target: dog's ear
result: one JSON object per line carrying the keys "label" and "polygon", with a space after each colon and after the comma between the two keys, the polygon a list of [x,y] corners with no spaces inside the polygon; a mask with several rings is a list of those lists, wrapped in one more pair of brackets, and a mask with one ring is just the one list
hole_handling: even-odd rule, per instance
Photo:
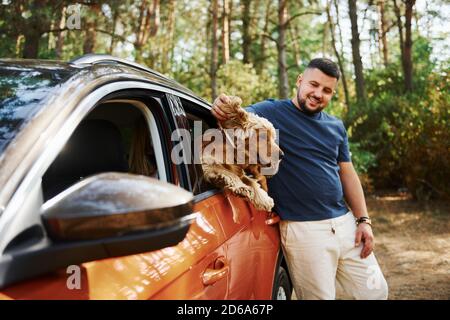
{"label": "dog's ear", "polygon": [[242,103],[242,99],[240,97],[236,96],[231,96],[229,97],[230,99],[230,105],[236,110],[240,107]]}
{"label": "dog's ear", "polygon": [[248,116],[246,111],[241,107],[242,103],[242,99],[240,97],[236,96],[230,96],[231,103],[230,104],[231,113],[236,114],[235,118],[238,122],[242,124],[248,120]]}

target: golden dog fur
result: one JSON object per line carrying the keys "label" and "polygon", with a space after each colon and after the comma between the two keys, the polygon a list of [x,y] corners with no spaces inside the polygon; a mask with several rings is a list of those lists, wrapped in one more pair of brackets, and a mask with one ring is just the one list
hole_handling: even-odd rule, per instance
{"label": "golden dog fur", "polygon": [[[276,131],[272,124],[266,119],[245,111],[241,106],[242,100],[238,97],[230,97],[232,102],[221,109],[229,115],[229,119],[218,124],[223,129],[238,129],[232,139],[222,129],[223,137],[223,141],[222,154],[205,152],[207,146],[211,144],[211,137],[206,132],[203,138],[203,151],[201,155],[202,166],[205,179],[212,184],[230,191],[237,196],[244,197],[255,206],[258,210],[271,211],[274,205],[273,199],[267,193],[267,187],[266,176],[261,174],[261,168],[272,168],[276,173],[279,164],[278,157],[274,160],[273,155],[277,156],[280,150],[276,142]],[[245,144],[244,162],[242,160],[242,152],[239,162],[236,146],[244,140]],[[257,147],[253,146],[256,152],[256,161],[252,160],[255,156],[250,154],[250,142],[254,143],[258,140]],[[232,163],[226,157],[226,146],[228,143],[228,148],[233,148]],[[233,217],[236,221],[239,217]]]}

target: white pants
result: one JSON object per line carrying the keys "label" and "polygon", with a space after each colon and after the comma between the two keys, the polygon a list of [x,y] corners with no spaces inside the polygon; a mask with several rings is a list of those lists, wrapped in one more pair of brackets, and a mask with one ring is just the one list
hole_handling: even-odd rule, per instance
{"label": "white pants", "polygon": [[296,295],[300,299],[336,299],[336,281],[340,285],[347,295],[355,299],[371,300],[376,299],[387,299],[388,289],[386,281],[373,253],[363,260],[360,256],[363,244],[355,248],[355,240],[356,228],[355,219],[352,213],[348,213],[336,218],[318,221],[311,221],[301,222],[284,220],[280,222],[280,231],[282,243],[282,248],[284,252]]}

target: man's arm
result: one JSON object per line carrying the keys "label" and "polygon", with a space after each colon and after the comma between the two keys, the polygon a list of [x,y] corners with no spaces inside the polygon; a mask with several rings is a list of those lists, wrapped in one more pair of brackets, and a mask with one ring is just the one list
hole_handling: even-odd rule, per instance
{"label": "man's arm", "polygon": [[[352,211],[356,218],[364,217],[368,217],[368,214],[365,199],[363,189],[358,176],[353,166],[352,162],[339,162],[340,172],[340,178],[343,188],[345,198]],[[361,252],[361,258],[365,258],[373,251],[374,239],[371,226],[366,223],[360,223],[358,226],[355,239],[355,246],[359,246],[361,240],[364,244],[363,250]]]}
{"label": "man's arm", "polygon": [[339,162],[340,172],[340,177],[341,181],[344,191],[344,195],[347,202],[351,208],[354,215],[357,218],[364,216],[368,216],[368,214],[364,195],[361,183],[352,163],[353,162]]}

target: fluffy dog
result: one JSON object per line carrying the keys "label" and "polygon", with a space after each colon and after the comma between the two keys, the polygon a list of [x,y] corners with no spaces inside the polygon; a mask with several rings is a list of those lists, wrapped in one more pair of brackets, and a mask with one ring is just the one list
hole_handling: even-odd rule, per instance
{"label": "fluffy dog", "polygon": [[[202,137],[203,145],[201,156],[202,165],[205,179],[212,184],[230,191],[235,195],[245,198],[255,206],[258,210],[271,211],[274,205],[273,199],[268,195],[266,176],[273,175],[277,172],[282,152],[276,142],[276,131],[272,124],[266,119],[245,111],[241,106],[242,100],[238,97],[230,97],[232,102],[221,109],[230,115],[228,120],[219,123],[220,135],[215,131],[213,135],[207,131]],[[232,217],[237,221],[239,217]]]}

